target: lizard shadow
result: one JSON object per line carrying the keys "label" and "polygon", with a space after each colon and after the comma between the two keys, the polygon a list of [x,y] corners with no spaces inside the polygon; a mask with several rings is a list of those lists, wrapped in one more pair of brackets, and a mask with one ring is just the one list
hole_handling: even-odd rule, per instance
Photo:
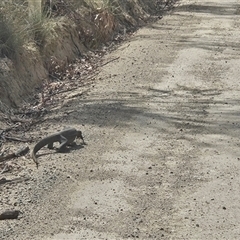
{"label": "lizard shadow", "polygon": [[47,152],[41,153],[39,154],[38,152],[37,157],[53,154],[69,153],[74,150],[78,150],[83,148],[85,147],[83,146],[88,144],[83,144],[83,143],[81,144],[76,144],[68,146],[63,150],[65,151],[59,151],[59,148],[57,147],[51,148],[53,149],[45,148],[44,147],[44,151],[49,151]]}

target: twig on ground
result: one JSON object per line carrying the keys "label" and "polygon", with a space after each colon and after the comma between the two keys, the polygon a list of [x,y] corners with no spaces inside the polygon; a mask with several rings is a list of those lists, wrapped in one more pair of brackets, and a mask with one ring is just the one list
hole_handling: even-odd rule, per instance
{"label": "twig on ground", "polygon": [[105,63],[101,64],[100,67],[107,65],[107,64],[116,60],[120,58],[121,57],[117,57],[115,58],[110,60]]}
{"label": "twig on ground", "polygon": [[8,169],[8,165],[5,165],[3,169],[0,173],[1,174],[6,173],[4,172],[10,171],[6,169]]}
{"label": "twig on ground", "polygon": [[13,219],[17,219],[20,212],[19,210],[9,210],[5,211],[0,214],[0,220]]}
{"label": "twig on ground", "polygon": [[16,141],[23,142],[29,142],[32,140],[28,139],[23,139],[15,137],[11,137],[10,135],[10,137],[8,136],[3,137],[8,140]]}
{"label": "twig on ground", "polygon": [[0,181],[0,186],[2,184],[9,183],[10,184],[17,183],[30,180],[30,178],[20,178],[10,179],[12,180],[8,179],[7,180],[4,176],[4,178],[1,178]]}
{"label": "twig on ground", "polygon": [[29,152],[29,148],[27,145],[26,147],[22,147],[22,148],[18,150],[14,153],[9,154],[5,156],[1,156],[0,158],[0,162],[3,162],[13,158],[21,156],[27,154]]}

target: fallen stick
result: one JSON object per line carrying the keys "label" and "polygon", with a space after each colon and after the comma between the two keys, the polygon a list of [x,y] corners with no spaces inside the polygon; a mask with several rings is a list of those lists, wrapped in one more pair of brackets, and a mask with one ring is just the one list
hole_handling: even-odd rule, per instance
{"label": "fallen stick", "polygon": [[100,67],[102,67],[108,64],[109,63],[114,61],[120,58],[121,57],[118,57],[114,58],[110,60],[105,63],[101,64]]}
{"label": "fallen stick", "polygon": [[29,151],[29,147],[27,146],[25,147],[23,147],[19,149],[14,153],[9,154],[5,156],[1,156],[0,158],[0,162],[3,162],[10,159],[24,155],[28,153]]}
{"label": "fallen stick", "polygon": [[17,183],[30,180],[30,178],[20,178],[10,179],[12,180],[7,179],[4,177],[5,178],[1,178],[0,181],[0,186],[2,184],[9,183],[14,184],[12,183]]}
{"label": "fallen stick", "polygon": [[8,169],[8,165],[6,164],[2,171],[1,170],[0,175],[8,171],[7,167]]}
{"label": "fallen stick", "polygon": [[20,212],[19,210],[7,210],[0,214],[0,220],[13,219],[17,219]]}
{"label": "fallen stick", "polygon": [[27,139],[23,139],[15,137],[11,137],[10,135],[10,137],[6,136],[4,136],[5,139],[15,141],[25,142],[29,142],[32,140]]}
{"label": "fallen stick", "polygon": [[0,162],[4,162],[4,161],[14,158],[15,156],[16,158],[15,153],[10,153],[12,154],[9,154],[5,156],[1,156],[0,158]]}

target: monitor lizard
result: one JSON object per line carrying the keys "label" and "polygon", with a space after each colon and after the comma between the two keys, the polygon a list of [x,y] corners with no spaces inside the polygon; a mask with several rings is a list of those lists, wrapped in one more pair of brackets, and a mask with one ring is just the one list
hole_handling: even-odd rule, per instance
{"label": "monitor lizard", "polygon": [[58,133],[53,134],[44,138],[41,140],[35,145],[31,154],[32,157],[38,168],[39,163],[36,158],[36,153],[43,147],[47,145],[49,149],[53,149],[53,143],[55,142],[59,142],[60,146],[58,150],[59,152],[63,152],[66,148],[67,145],[71,145],[74,141],[77,137],[78,138],[82,139],[84,145],[85,143],[82,134],[82,132],[77,130],[74,128],[67,128],[62,131]]}

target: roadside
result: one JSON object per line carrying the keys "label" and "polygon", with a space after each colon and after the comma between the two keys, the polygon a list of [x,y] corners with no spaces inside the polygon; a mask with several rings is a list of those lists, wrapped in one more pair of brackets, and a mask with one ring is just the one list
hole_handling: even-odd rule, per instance
{"label": "roadside", "polygon": [[51,112],[47,122],[36,126],[34,134],[42,132],[42,136],[61,129],[66,124],[83,131],[87,145],[83,148],[75,149],[65,154],[53,153],[48,150],[44,151],[45,155],[39,156],[40,166],[37,170],[30,159],[19,161],[25,164],[24,177],[29,176],[31,180],[21,184],[0,186],[4,197],[0,206],[17,206],[23,212],[19,221],[0,221],[0,239],[176,239],[238,239],[240,215],[238,190],[240,182],[239,171],[240,164],[239,139],[239,52],[238,42],[239,30],[239,1],[184,1],[170,14],[158,22],[139,30],[129,41],[124,43],[115,51],[104,58],[106,62],[112,59],[117,59],[102,67],[95,83],[86,87],[87,92],[70,100]]}
{"label": "roadside", "polygon": [[[28,1],[17,0],[0,2],[0,89],[1,93],[0,100],[0,111],[6,113],[8,109],[5,104],[9,107],[21,107],[24,101],[29,102],[34,89],[38,88],[39,92],[47,90],[41,86],[54,82],[57,89],[57,82],[62,82],[65,78],[75,80],[73,79],[85,78],[85,71],[80,71],[74,76],[72,67],[75,59],[85,60],[93,55],[98,59],[99,53],[104,53],[108,46],[123,40],[130,33],[154,19],[162,17],[162,13],[170,9],[176,0],[154,0],[128,1],[116,0],[112,1],[106,0],[80,0]],[[29,11],[33,6],[36,11]],[[101,50],[94,53],[89,51]],[[92,71],[89,67],[87,70]],[[34,2],[39,4],[34,5]]]}

